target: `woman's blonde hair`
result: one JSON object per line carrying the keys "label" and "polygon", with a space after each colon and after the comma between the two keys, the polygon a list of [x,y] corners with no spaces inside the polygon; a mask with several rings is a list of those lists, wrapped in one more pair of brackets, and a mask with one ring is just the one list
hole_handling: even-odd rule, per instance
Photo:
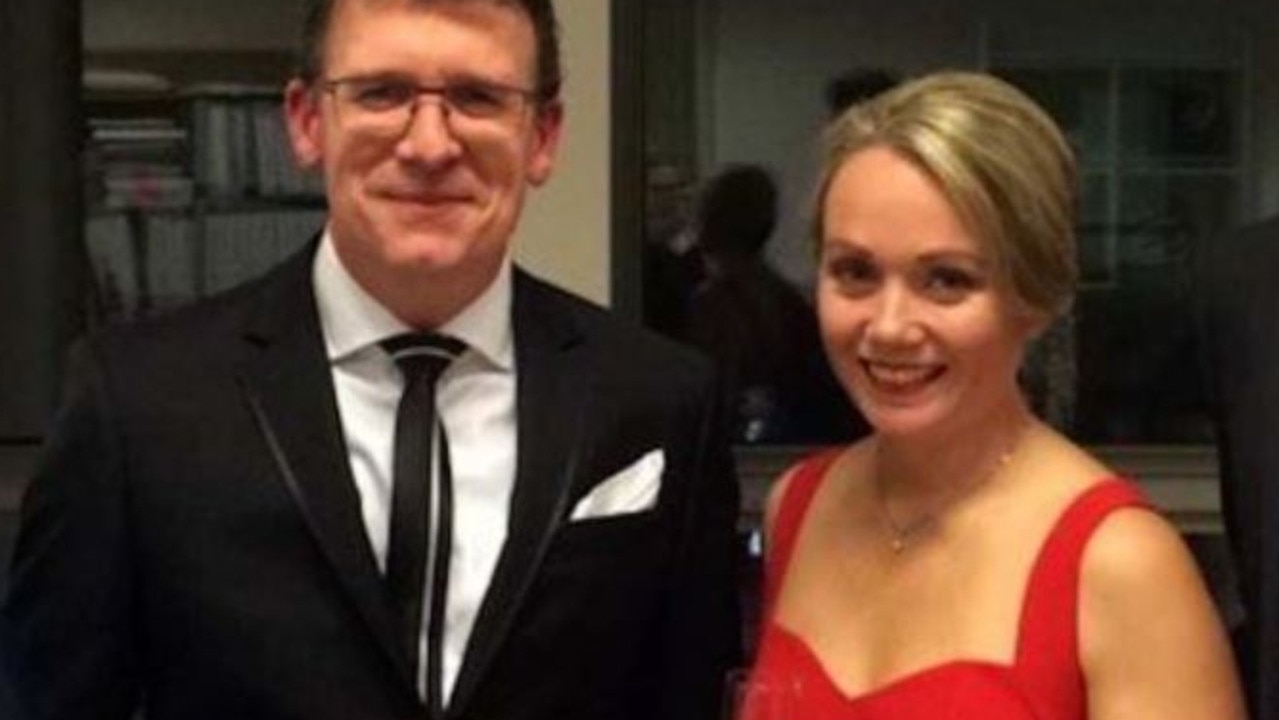
{"label": "woman's blonde hair", "polygon": [[1023,303],[1052,317],[1069,309],[1078,275],[1074,231],[1077,179],[1074,155],[1062,133],[1045,111],[1012,85],[988,75],[969,72],[940,72],[913,80],[848,109],[831,123],[825,133],[824,160],[816,195],[813,228],[819,247],[824,237],[823,212],[831,180],[850,156],[869,147],[887,147],[931,176],[945,194],[966,227],[992,259],[1000,277]]}

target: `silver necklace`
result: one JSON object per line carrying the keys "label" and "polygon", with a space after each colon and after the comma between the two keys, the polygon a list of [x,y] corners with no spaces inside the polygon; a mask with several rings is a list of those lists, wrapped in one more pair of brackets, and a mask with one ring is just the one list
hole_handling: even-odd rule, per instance
{"label": "silver necklace", "polygon": [[889,546],[894,555],[900,554],[912,543],[916,536],[922,534],[933,527],[936,521],[936,515],[931,512],[926,513],[912,521],[903,525],[896,522],[889,511],[886,501],[880,500],[882,518],[889,534]]}
{"label": "silver necklace", "polygon": [[997,476],[1011,461],[1020,444],[1023,432],[1018,430],[1013,440],[990,469],[977,481],[969,485],[964,493],[959,492],[959,488],[954,489],[932,509],[907,522],[899,522],[893,516],[888,505],[884,484],[878,473],[874,483],[877,505],[882,523],[889,536],[889,547],[894,555],[900,555],[918,540],[929,535],[937,525],[939,517],[963,495],[971,493]]}

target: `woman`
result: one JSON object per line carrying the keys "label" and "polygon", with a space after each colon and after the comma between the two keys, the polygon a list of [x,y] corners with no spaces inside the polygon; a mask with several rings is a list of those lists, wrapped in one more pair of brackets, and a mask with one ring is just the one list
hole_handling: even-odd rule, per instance
{"label": "woman", "polygon": [[1068,145],[1047,115],[1016,89],[989,76],[946,72],[909,83],[846,112],[831,125],[814,226],[820,246],[817,308],[827,353],[842,384],[875,430],[864,442],[809,458],[780,479],[769,501],[767,607],[755,679],[799,696],[795,718],[893,718],[1230,720],[1243,714],[1224,634],[1190,556],[1173,527],[1153,513],[1135,487],[1032,416],[1015,379],[1026,345],[1069,305],[1076,274],[1073,238],[1075,169]]}

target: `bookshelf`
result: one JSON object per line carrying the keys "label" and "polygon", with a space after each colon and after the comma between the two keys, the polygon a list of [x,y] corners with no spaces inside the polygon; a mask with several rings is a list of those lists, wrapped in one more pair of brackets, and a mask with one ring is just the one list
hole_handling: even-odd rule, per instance
{"label": "bookshelf", "polygon": [[142,317],[224,290],[259,274],[304,244],[324,222],[324,200],[320,178],[295,167],[279,104],[286,67],[280,55],[240,57],[237,53],[125,53],[90,59],[83,81],[85,214],[84,244],[91,271],[91,313],[93,322],[105,323]]}

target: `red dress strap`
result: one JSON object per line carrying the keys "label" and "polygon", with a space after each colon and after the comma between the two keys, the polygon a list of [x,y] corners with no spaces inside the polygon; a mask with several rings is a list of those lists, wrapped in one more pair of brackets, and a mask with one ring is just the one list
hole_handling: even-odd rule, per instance
{"label": "red dress strap", "polygon": [[1072,501],[1051,530],[1033,567],[1026,591],[1019,630],[1016,669],[1047,718],[1081,718],[1086,716],[1086,697],[1084,680],[1078,654],[1078,616],[1079,580],[1083,553],[1095,530],[1114,511],[1129,507],[1152,507],[1141,490],[1132,483],[1117,479],[1107,479],[1094,484]]}
{"label": "red dress strap", "polygon": [[843,449],[831,448],[811,455],[800,462],[792,474],[780,502],[768,539],[765,561],[764,606],[763,623],[770,622],[772,607],[789,563],[795,541],[807,510],[826,472]]}

